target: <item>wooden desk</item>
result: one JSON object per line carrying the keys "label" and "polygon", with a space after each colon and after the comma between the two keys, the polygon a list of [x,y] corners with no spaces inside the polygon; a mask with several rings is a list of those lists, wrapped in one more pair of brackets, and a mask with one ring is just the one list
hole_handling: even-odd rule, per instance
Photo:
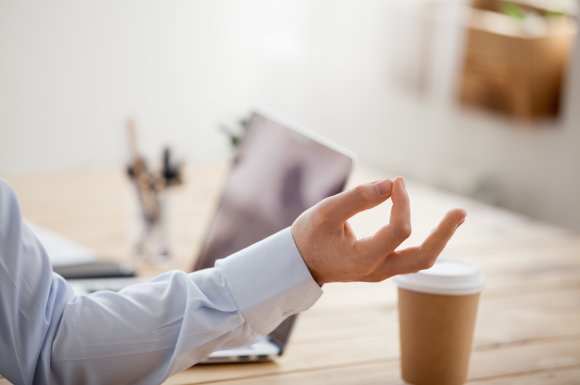
{"label": "wooden desk", "polygon": [[[444,255],[469,260],[480,265],[487,278],[487,287],[481,299],[468,383],[490,384],[580,384],[580,236],[554,227],[543,225],[509,213],[431,189],[411,181],[408,185],[413,209],[414,234],[409,242],[413,243],[424,237],[447,208],[460,206],[469,210],[468,220],[447,249]],[[300,316],[286,354],[275,362],[251,364],[200,366],[171,377],[165,384],[358,384],[402,384],[399,374],[396,290],[390,280],[379,284],[334,284],[324,286],[325,294],[314,307]],[[31,220],[90,246],[108,255],[128,255],[128,237],[131,220],[131,196],[122,172],[93,172],[7,177],[20,196],[24,214]],[[189,170],[188,186],[175,192],[172,207],[175,253],[172,267],[188,269],[202,238],[226,169],[223,165],[200,165]],[[388,213],[387,205],[357,217],[352,222],[357,233],[364,235],[377,228]],[[366,170],[357,170],[352,182],[377,179],[378,173]],[[139,264],[140,271],[148,276],[159,268]]]}

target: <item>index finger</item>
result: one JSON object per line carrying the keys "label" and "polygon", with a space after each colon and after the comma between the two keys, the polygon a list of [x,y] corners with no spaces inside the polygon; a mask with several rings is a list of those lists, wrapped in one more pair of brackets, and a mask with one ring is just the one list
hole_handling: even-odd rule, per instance
{"label": "index finger", "polygon": [[390,197],[393,184],[391,180],[385,179],[376,182],[359,185],[352,189],[327,198],[320,202],[317,206],[316,210],[318,214],[329,222],[334,224],[338,227],[343,225],[349,218],[360,212],[374,207],[382,203]]}

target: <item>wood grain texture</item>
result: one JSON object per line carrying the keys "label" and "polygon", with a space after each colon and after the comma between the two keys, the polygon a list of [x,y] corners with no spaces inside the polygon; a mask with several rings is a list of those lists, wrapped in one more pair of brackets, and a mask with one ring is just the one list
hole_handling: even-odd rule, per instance
{"label": "wood grain texture", "polygon": [[[467,220],[445,252],[446,256],[468,260],[481,266],[488,282],[481,298],[468,377],[468,384],[580,384],[580,235],[532,221],[526,218],[408,181],[413,211],[413,234],[406,244],[416,244],[427,234],[448,208],[463,207],[469,212]],[[396,286],[389,280],[376,284],[355,283],[325,285],[323,297],[309,310],[300,316],[286,354],[275,361],[263,363],[196,366],[167,380],[166,384],[372,384],[400,384],[398,325]],[[131,260],[129,256],[129,239],[132,222],[130,186],[121,172],[101,171],[47,175],[10,176],[6,178],[18,192],[25,216],[32,221],[55,230],[70,238],[90,246],[111,258],[137,263],[141,274],[150,276],[168,268],[190,269],[218,196],[227,168],[224,164],[206,164],[188,168],[186,186],[173,192],[171,211],[175,257],[168,266],[162,268]],[[376,210],[359,215],[350,222],[358,235],[369,235],[386,221],[389,203]],[[367,169],[358,169],[351,184],[388,177]]]}

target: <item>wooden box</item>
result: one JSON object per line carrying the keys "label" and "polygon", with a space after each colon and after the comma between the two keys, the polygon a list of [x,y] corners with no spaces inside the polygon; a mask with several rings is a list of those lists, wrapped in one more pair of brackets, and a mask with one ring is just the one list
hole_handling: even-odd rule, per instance
{"label": "wooden box", "polygon": [[506,114],[519,120],[527,120],[549,117],[557,117],[560,111],[563,80],[570,58],[576,35],[576,22],[572,17],[562,16],[550,21],[546,19],[540,34],[526,32],[514,18],[485,7],[478,8],[473,7],[469,11],[463,67],[458,81],[458,98],[463,105],[481,107]]}

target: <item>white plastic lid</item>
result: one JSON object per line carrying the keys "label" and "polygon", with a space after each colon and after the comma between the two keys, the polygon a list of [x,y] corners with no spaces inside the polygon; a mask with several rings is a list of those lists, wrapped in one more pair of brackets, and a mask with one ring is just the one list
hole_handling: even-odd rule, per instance
{"label": "white plastic lid", "polygon": [[464,261],[443,258],[438,260],[431,268],[411,274],[401,275],[394,277],[395,281],[399,287],[409,290],[433,294],[452,295],[466,295],[478,293],[482,291],[485,284],[485,280],[478,266]]}

